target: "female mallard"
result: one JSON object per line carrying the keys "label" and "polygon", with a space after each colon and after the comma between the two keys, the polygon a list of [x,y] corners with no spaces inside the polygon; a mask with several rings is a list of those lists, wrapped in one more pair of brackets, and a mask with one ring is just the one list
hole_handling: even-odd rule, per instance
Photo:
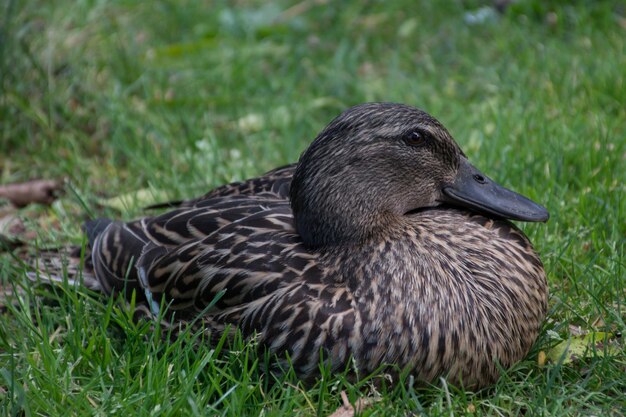
{"label": "female mallard", "polygon": [[98,285],[105,292],[140,290],[153,312],[166,305],[168,318],[180,323],[201,316],[203,324],[218,338],[226,328],[238,327],[246,337],[257,333],[260,343],[282,358],[286,352],[297,373],[305,379],[316,376],[321,352],[333,370],[344,369],[351,357],[358,371],[367,374],[387,363],[410,371],[418,380],[431,381],[441,376],[467,387],[479,387],[496,381],[500,367],[507,368],[524,357],[535,340],[546,312],[547,290],[543,265],[526,236],[507,220],[546,221],[549,215],[543,207],[498,185],[472,166],[445,128],[427,113],[401,104],[373,103],[352,107],[330,123],[302,155],[298,163],[250,180],[220,187],[201,198],[185,202],[169,213],[128,223],[99,220],[86,225],[92,252],[93,266]]}

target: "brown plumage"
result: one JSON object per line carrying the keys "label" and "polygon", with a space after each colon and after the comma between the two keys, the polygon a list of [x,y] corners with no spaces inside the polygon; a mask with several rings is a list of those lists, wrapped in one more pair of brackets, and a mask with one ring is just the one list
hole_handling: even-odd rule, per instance
{"label": "brown plumage", "polygon": [[[177,324],[201,316],[205,328],[218,338],[227,325],[239,328],[245,336],[258,335],[259,342],[281,357],[287,353],[297,373],[304,378],[316,377],[321,352],[333,371],[345,369],[351,356],[360,374],[365,375],[388,363],[396,370],[408,369],[419,381],[432,381],[444,375],[453,383],[476,388],[496,381],[499,366],[506,369],[524,357],[535,340],[546,312],[547,288],[542,263],[526,236],[505,218],[531,221],[548,220],[545,209],[494,183],[471,165],[445,128],[428,114],[408,106],[386,103],[369,103],[349,109],[329,124],[303,154],[298,164],[280,168],[258,178],[217,188],[201,198],[184,202],[171,212],[126,223],[101,220],[87,224],[96,284],[104,292],[137,290],[156,313],[160,306],[167,306],[166,316]],[[218,293],[221,297],[207,309]]]}

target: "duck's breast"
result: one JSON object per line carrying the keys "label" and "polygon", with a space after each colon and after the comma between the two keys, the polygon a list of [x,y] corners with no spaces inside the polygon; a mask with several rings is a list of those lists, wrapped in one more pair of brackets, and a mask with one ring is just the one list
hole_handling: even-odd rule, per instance
{"label": "duck's breast", "polygon": [[366,364],[392,363],[411,367],[420,380],[431,380],[446,373],[454,381],[469,385],[494,381],[498,374],[498,365],[507,368],[524,357],[534,342],[546,313],[547,287],[542,263],[526,236],[510,222],[495,220],[453,209],[430,209],[408,217],[402,235],[394,234],[370,250],[369,262],[352,267],[359,270],[358,275],[373,278],[351,283],[363,320],[361,360]]}

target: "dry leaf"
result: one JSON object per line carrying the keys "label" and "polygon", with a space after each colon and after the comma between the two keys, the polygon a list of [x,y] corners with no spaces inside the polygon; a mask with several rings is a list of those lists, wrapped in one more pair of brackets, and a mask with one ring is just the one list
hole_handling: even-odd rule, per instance
{"label": "dry leaf", "polygon": [[343,405],[330,415],[328,417],[353,417],[355,412],[354,407],[350,404],[348,399],[344,391],[341,391],[341,398],[342,396]]}
{"label": "dry leaf", "polygon": [[354,406],[350,403],[344,390],[340,394],[342,399],[343,405],[330,415],[327,417],[354,417],[355,413],[359,413],[369,406],[376,400],[370,399],[359,398]]}

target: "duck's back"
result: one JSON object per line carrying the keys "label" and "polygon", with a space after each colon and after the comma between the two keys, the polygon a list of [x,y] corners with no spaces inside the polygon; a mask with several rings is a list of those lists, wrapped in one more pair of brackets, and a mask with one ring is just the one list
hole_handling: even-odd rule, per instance
{"label": "duck's back", "polygon": [[206,194],[198,198],[182,202],[181,206],[190,207],[202,204],[208,200],[239,195],[246,196],[262,196],[271,199],[282,200],[287,201],[289,196],[289,190],[296,164],[290,164],[271,170],[260,176],[242,181],[227,184],[216,188],[210,191]]}
{"label": "duck's back", "polygon": [[114,222],[108,219],[96,219],[85,224],[85,229],[89,239],[91,258],[87,266],[95,271],[95,275],[103,290],[107,293],[124,290],[129,293],[134,290],[142,290],[138,275],[137,262],[148,249],[156,247],[169,251],[179,246],[199,241],[225,226],[233,222],[242,220],[249,216],[287,203],[292,174],[295,166],[288,165],[268,172],[261,176],[221,186],[196,199],[161,204],[152,207],[171,207],[171,210],[161,215],[145,217],[131,222]]}

